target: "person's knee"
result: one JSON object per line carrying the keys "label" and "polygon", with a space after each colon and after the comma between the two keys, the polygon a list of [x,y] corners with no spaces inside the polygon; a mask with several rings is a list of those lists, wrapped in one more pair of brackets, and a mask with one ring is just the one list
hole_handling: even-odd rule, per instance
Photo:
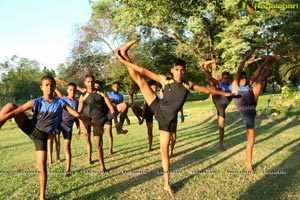
{"label": "person's knee", "polygon": [[9,109],[9,111],[13,110],[19,107],[15,104],[11,103],[7,103],[5,107]]}
{"label": "person's knee", "polygon": [[123,102],[117,105],[117,109],[119,112],[123,112],[127,111],[129,107],[127,103],[125,102]]}

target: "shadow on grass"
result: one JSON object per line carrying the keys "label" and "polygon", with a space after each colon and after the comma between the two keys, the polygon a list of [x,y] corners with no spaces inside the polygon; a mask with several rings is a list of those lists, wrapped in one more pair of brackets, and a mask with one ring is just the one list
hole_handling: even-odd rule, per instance
{"label": "shadow on grass", "polygon": [[[176,153],[183,156],[181,159],[176,161],[171,161],[171,169],[180,171],[180,170],[185,168],[199,165],[203,162],[210,159],[218,153],[218,151],[213,151],[205,146],[214,141],[217,136],[212,137],[212,133],[217,131],[215,120],[208,119],[203,123],[179,130],[185,133],[178,136],[184,138],[180,141],[177,147],[184,147],[184,143],[193,145],[190,147]],[[135,176],[104,188],[99,187],[99,189],[74,199],[93,199],[97,198],[108,199],[114,199],[119,194],[123,193],[129,189],[142,184],[158,177],[162,177],[162,175],[157,172],[161,171],[161,167],[158,163],[156,167],[145,174],[139,174]],[[140,161],[138,160],[147,159],[148,155],[141,154],[140,149],[145,148],[138,144],[139,148],[133,148],[128,152],[128,156],[123,157],[123,162],[112,168],[115,169],[130,165],[130,163]],[[235,146],[246,141],[245,133],[245,129],[243,125],[237,126],[235,120],[232,125],[227,126],[231,127],[230,131],[235,134],[230,137],[230,146]],[[204,171],[212,169],[213,167],[222,163],[238,153],[245,150],[245,146],[238,149],[210,164],[200,171]],[[99,180],[84,184],[54,196],[52,198],[58,199],[71,193],[79,190],[83,188],[91,186],[99,182],[104,180],[103,178],[99,178]],[[185,184],[194,178],[198,174],[188,174],[173,184],[175,190],[178,191],[185,186]],[[263,186],[266,182],[260,183],[260,181],[254,185],[244,194],[238,199],[257,199],[251,193],[255,191],[257,187],[262,187],[259,191],[264,192]],[[293,124],[281,128],[274,133],[268,135],[268,136],[258,140],[254,143],[266,142],[270,138],[279,134],[283,131],[293,126]],[[255,164],[259,165],[271,156],[273,156],[278,152],[297,142],[296,139],[287,144],[281,146],[261,161]],[[257,130],[257,134],[261,134],[285,119],[271,122],[267,125],[261,127],[259,123],[259,129]],[[144,166],[156,164],[158,162],[156,161],[150,163],[144,162],[135,169],[142,169]],[[294,179],[295,173],[295,167],[290,167],[294,169],[287,169],[293,174],[288,176]],[[282,192],[284,188],[288,187],[291,181],[284,181]],[[132,156],[142,156],[140,157],[126,162],[126,158],[131,160]],[[286,164],[296,158],[294,155],[293,158],[288,158]],[[205,133],[198,134],[198,132],[205,130]],[[122,174],[122,172],[119,173],[112,176],[117,176]],[[281,182],[282,176],[277,177]],[[202,142],[198,142],[205,138],[206,140]],[[104,178],[106,179],[111,178],[111,176]],[[276,197],[274,194],[270,197]],[[298,150],[294,150],[295,154]],[[205,154],[200,152],[205,151]],[[272,180],[267,179],[267,182]],[[249,193],[253,196],[248,196]],[[269,185],[271,191],[272,187]],[[264,195],[263,198],[268,196]],[[279,191],[277,195],[281,192]]]}
{"label": "shadow on grass", "polygon": [[[213,167],[224,162],[228,159],[240,152],[245,150],[245,147],[242,147],[221,159],[202,169],[198,170],[203,172],[211,170]],[[261,143],[279,134],[283,131],[288,129],[294,126],[296,124],[292,123],[289,123],[289,124],[279,129],[275,132],[264,138],[256,141],[255,144]],[[190,174],[190,175],[175,183],[174,185],[174,189],[179,190],[184,187],[185,183],[186,183],[199,174]],[[197,154],[198,152],[193,152],[195,153],[186,156],[181,159],[182,163],[172,164],[177,168],[184,167],[188,162],[191,166],[192,165],[189,161],[195,159],[193,154]],[[242,142],[247,140],[246,139],[245,134],[239,133],[241,134],[235,135],[236,136],[230,138],[230,141],[232,141],[231,146],[235,146]],[[263,132],[268,131],[268,128],[276,125],[282,122],[287,119],[282,119],[280,120],[271,122],[270,124],[264,126],[260,126],[260,128],[257,132],[258,134],[262,134]],[[261,161],[255,164],[254,167],[255,167],[265,161],[268,157],[273,156],[278,152],[296,142],[297,141],[294,141],[282,146],[276,150],[264,159]],[[211,153],[210,154],[206,154],[210,159],[212,155]],[[251,199],[256,199],[258,198],[253,198],[256,196],[252,196],[252,198],[248,198]],[[206,160],[208,159],[203,159],[202,162]],[[185,152],[189,152],[187,149]],[[202,152],[200,151],[199,151],[200,154]],[[245,128],[242,129],[245,130]],[[254,148],[255,150],[255,145]]]}
{"label": "shadow on grass", "polygon": [[[238,198],[243,200],[258,199],[256,198],[269,200],[270,199],[295,199],[291,197],[284,193],[287,188],[299,186],[300,181],[299,177],[300,173],[299,168],[300,168],[299,153],[300,150],[299,145],[299,137],[279,147],[259,161],[253,166],[258,166],[270,158],[292,145],[295,146],[289,150],[292,154],[280,164],[274,168],[263,172],[266,176],[254,184],[243,194]],[[289,123],[281,128],[277,130],[271,135],[260,140],[256,143],[264,142],[275,134],[276,135],[287,129],[291,128],[297,125],[293,120]],[[280,122],[285,120],[288,118],[284,118]]]}
{"label": "shadow on grass", "polygon": [[[238,199],[245,200],[260,199],[264,200],[281,199],[299,199],[299,196],[290,193],[290,188],[293,187],[295,192],[298,190],[300,181],[300,174],[299,167],[300,169],[299,154],[300,149],[299,146],[299,137],[286,144],[275,150],[258,163],[260,163],[284,149],[289,147],[291,145],[296,145],[289,150],[293,153],[274,169],[269,170],[264,172],[265,176],[260,180],[251,186],[245,193],[241,195]],[[289,191],[285,191],[289,188]]]}

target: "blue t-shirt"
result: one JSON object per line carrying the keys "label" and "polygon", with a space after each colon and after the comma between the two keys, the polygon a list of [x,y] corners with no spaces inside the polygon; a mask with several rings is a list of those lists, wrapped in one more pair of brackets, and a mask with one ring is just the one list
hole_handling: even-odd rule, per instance
{"label": "blue t-shirt", "polygon": [[39,98],[34,99],[34,105],[32,109],[33,113],[34,113],[34,117],[36,120],[35,126],[39,131],[44,132],[50,134],[54,134],[56,129],[60,123],[62,119],[62,113],[65,106],[65,101],[59,98],[55,98],[54,97],[53,102],[49,102],[44,99],[43,97],[39,97]]}
{"label": "blue t-shirt", "polygon": [[[60,126],[68,132],[72,132],[73,125],[75,121],[76,118],[72,115],[65,109],[63,109],[62,117],[62,121],[60,125]],[[72,101],[67,97],[63,97],[65,98],[62,98],[70,107],[77,111],[78,109],[79,102],[76,98],[74,101]]]}
{"label": "blue t-shirt", "polygon": [[109,99],[114,100],[114,101],[119,103],[123,102],[124,97],[123,96],[122,94],[113,92],[113,91],[109,92],[107,94],[109,98]]}
{"label": "blue t-shirt", "polygon": [[[212,96],[214,101],[214,102],[216,105],[219,104],[223,106],[226,106],[227,107],[230,103],[232,99],[232,97],[228,97],[220,95],[214,95]],[[232,92],[231,89],[231,84],[228,85],[223,83],[224,82],[219,82],[219,86],[218,90],[221,91],[230,93]]]}
{"label": "blue t-shirt", "polygon": [[220,82],[219,85],[219,90],[222,91],[226,92],[231,93],[231,84],[228,85],[223,83],[224,82]]}

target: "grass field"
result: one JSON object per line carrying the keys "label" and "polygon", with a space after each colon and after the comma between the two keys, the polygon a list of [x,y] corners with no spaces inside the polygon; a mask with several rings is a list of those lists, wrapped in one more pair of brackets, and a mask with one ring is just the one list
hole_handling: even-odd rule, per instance
{"label": "grass field", "polygon": [[[72,146],[73,155],[72,164],[73,175],[67,178],[63,177],[65,162],[48,167],[48,182],[46,194],[49,199],[92,199],[196,199],[217,199],[221,200],[240,199],[246,200],[261,199],[300,199],[300,163],[299,159],[300,145],[300,127],[299,114],[288,117],[281,115],[275,118],[267,118],[263,116],[256,117],[256,136],[253,160],[255,174],[245,174],[243,171],[245,167],[245,128],[233,103],[228,108],[225,133],[225,145],[228,151],[218,152],[218,130],[215,111],[210,101],[188,101],[183,108],[186,118],[185,123],[178,123],[177,141],[171,163],[171,184],[177,192],[173,198],[163,190],[163,181],[159,148],[159,140],[156,120],[154,124],[153,152],[147,152],[147,137],[145,124],[138,126],[136,117],[130,116],[132,124],[123,128],[130,130],[127,135],[114,135],[114,155],[108,156],[108,139],[104,135],[104,142],[105,164],[110,173],[98,175],[99,166],[94,147],[93,158],[95,162],[92,166],[88,166],[86,160],[86,152],[83,138],[77,140],[73,137]],[[17,128],[12,122],[8,122],[0,129],[0,199],[39,199],[39,184],[35,158],[34,146],[30,139]],[[262,110],[266,104],[268,96],[266,95],[261,97],[257,108]],[[60,157],[64,158],[64,153],[62,149]]]}

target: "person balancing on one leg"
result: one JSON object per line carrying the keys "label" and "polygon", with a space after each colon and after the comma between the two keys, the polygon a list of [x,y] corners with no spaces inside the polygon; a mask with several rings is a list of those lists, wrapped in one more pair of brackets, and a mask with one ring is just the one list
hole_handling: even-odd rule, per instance
{"label": "person balancing on one leg", "polygon": [[[225,120],[225,111],[227,107],[230,103],[232,99],[232,97],[227,97],[219,95],[212,95],[213,102],[217,110],[218,119],[219,133],[219,150],[221,151],[225,151],[226,149],[224,146],[223,142],[224,138]],[[208,81],[211,88],[217,89],[221,91],[227,92],[231,92],[231,88],[230,76],[229,72],[223,72],[222,75],[222,80],[220,81],[217,80],[210,75],[208,70],[208,66],[214,63],[213,61],[206,61],[202,63],[201,64],[201,68],[205,75]]]}
{"label": "person balancing on one leg", "polygon": [[[174,190],[170,187],[170,166],[169,149],[171,126],[172,122],[177,115],[178,112],[183,105],[187,97],[189,90],[190,89],[201,92],[231,96],[232,94],[219,91],[197,85],[189,81],[187,82],[183,80],[186,68],[185,62],[179,59],[173,63],[171,70],[173,77],[171,80],[166,81],[166,76],[164,75],[157,74],[147,69],[132,63],[127,54],[128,49],[136,42],[131,40],[122,47],[115,50],[114,52],[119,61],[125,64],[131,77],[138,85],[145,99],[145,100],[152,110],[159,124],[160,136],[160,147],[162,162],[164,181],[164,189],[171,194],[174,194]],[[158,99],[156,93],[150,88],[145,79],[140,74],[145,75],[151,79],[161,83],[164,88],[164,99]]]}
{"label": "person balancing on one leg", "polygon": [[276,59],[272,56],[262,56],[263,62],[257,69],[249,81],[247,78],[247,74],[243,71],[246,61],[251,57],[252,52],[250,52],[243,60],[240,64],[238,68],[237,72],[232,83],[232,92],[241,96],[240,98],[234,98],[234,101],[240,113],[246,128],[247,143],[246,148],[246,171],[250,173],[254,173],[252,165],[252,158],[253,150],[255,135],[255,125],[254,120],[256,116],[256,107],[263,83],[267,77]]}
{"label": "person balancing on one leg", "polygon": [[[41,80],[40,88],[43,92],[43,96],[29,101],[22,105],[18,106],[12,103],[6,104],[2,109],[0,113],[0,128],[8,119],[13,118],[21,130],[30,137],[33,141],[35,145],[37,163],[38,169],[40,173],[40,200],[44,200],[47,182],[47,139],[54,136],[54,133],[60,122],[61,122],[63,109],[66,109],[70,114],[79,119],[82,125],[82,121],[100,130],[98,126],[73,109],[64,100],[57,98],[53,96],[56,85],[54,78],[50,76],[44,76]],[[33,114],[32,120],[26,116],[24,112],[32,108]]]}

